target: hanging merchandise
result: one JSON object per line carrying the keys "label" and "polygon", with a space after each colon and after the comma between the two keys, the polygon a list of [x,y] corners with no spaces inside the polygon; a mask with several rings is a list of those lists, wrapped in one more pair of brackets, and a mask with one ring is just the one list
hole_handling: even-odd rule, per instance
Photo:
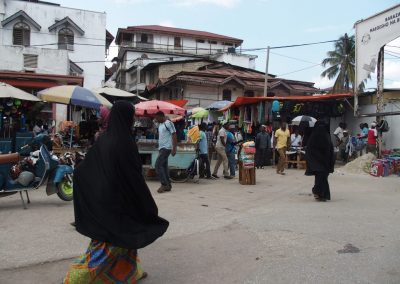
{"label": "hanging merchandise", "polygon": [[239,109],[240,112],[239,117],[239,127],[241,128],[243,126],[245,111],[245,109],[242,105]]}
{"label": "hanging merchandise", "polygon": [[265,122],[265,103],[266,102],[262,101],[259,103],[258,114],[258,120],[260,124],[264,124]]}
{"label": "hanging merchandise", "polygon": [[279,101],[275,100],[272,102],[272,112],[274,113],[279,112],[280,108],[280,104]]}

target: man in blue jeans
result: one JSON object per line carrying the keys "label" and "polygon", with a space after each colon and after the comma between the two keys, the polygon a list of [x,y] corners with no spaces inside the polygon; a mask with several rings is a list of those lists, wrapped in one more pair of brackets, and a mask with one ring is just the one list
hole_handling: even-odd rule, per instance
{"label": "man in blue jeans", "polygon": [[166,192],[171,191],[172,186],[169,178],[168,159],[169,155],[175,156],[176,152],[177,144],[177,139],[176,130],[173,123],[164,116],[166,115],[162,112],[157,112],[155,119],[159,124],[158,128],[159,138],[159,154],[155,165],[156,171],[159,177],[162,186],[158,189],[158,193],[162,193]]}
{"label": "man in blue jeans", "polygon": [[235,127],[234,125],[230,125],[228,130],[227,133],[227,139],[225,149],[228,160],[228,164],[230,173],[230,177],[233,178],[235,177],[236,163],[236,146],[235,148],[236,142],[234,132],[235,131]]}

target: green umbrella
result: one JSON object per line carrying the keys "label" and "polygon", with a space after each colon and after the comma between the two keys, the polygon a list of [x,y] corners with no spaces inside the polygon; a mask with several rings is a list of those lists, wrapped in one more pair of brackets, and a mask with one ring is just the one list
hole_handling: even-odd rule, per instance
{"label": "green umbrella", "polygon": [[198,111],[190,117],[196,119],[207,118],[209,113],[208,110],[203,109],[203,110]]}

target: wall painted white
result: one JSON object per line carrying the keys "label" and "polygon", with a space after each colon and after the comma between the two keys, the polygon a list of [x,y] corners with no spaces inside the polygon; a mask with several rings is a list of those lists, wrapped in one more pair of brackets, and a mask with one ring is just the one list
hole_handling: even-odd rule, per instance
{"label": "wall painted white", "polygon": [[62,50],[43,48],[32,47],[10,46],[0,46],[0,70],[14,71],[19,72],[23,72],[27,70],[24,66],[23,54],[30,54],[38,56],[38,68],[34,69],[36,73],[47,74],[64,75],[68,74],[69,70],[69,64],[68,53],[66,50]]}
{"label": "wall painted white", "polygon": [[[22,54],[20,51],[21,47],[15,47],[15,59],[9,60],[17,62],[24,53],[30,52],[35,45],[37,49],[43,49],[43,51],[37,51],[39,55],[39,62],[43,62],[43,68],[49,73],[59,74],[61,67],[57,66],[65,63],[65,60],[59,61],[54,58],[54,53],[47,50],[52,49],[57,50],[58,30],[49,32],[48,28],[56,22],[68,16],[73,21],[86,33],[82,36],[75,31],[75,42],[74,51],[68,51],[68,55],[69,59],[77,63],[84,71],[84,87],[91,88],[100,87],[104,77],[105,42],[106,20],[106,13],[95,12],[71,8],[20,1],[8,0],[4,0],[5,14],[0,14],[0,21],[1,21],[19,11],[22,10],[41,26],[41,31],[31,29],[31,47],[26,48],[22,48]],[[12,46],[12,28],[15,23],[11,23],[4,27],[0,27],[0,44],[8,47]],[[0,69],[4,70],[7,66],[4,55],[0,53]],[[97,61],[99,62],[84,63],[80,61]],[[49,54],[49,58],[44,59],[40,57],[47,57],[46,52]],[[45,44],[51,45],[39,46]],[[63,74],[68,76],[68,73]],[[0,1],[0,7],[2,6]]]}

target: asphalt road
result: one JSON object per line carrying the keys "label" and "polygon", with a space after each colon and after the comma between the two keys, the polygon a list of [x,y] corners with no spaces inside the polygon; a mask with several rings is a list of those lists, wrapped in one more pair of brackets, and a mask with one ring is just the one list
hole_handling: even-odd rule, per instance
{"label": "asphalt road", "polygon": [[[257,171],[257,186],[242,186],[235,180],[202,181],[198,184],[190,183],[175,185],[172,192],[161,195],[154,193],[159,185],[155,182],[149,182],[162,216],[170,221],[170,228],[164,237],[139,252],[143,266],[150,276],[142,283],[346,283],[400,283],[400,177],[376,178],[365,175],[349,175],[335,174],[330,177],[332,201],[324,203],[315,202],[311,196],[312,178],[306,177],[301,170],[290,170],[286,176],[277,176],[272,168]],[[84,252],[90,240],[80,235],[69,224],[73,219],[72,204],[59,200],[57,196],[47,197],[43,189],[31,194],[31,203],[28,210],[24,210],[17,195],[0,198],[0,283],[60,283],[67,270],[71,259]]]}

